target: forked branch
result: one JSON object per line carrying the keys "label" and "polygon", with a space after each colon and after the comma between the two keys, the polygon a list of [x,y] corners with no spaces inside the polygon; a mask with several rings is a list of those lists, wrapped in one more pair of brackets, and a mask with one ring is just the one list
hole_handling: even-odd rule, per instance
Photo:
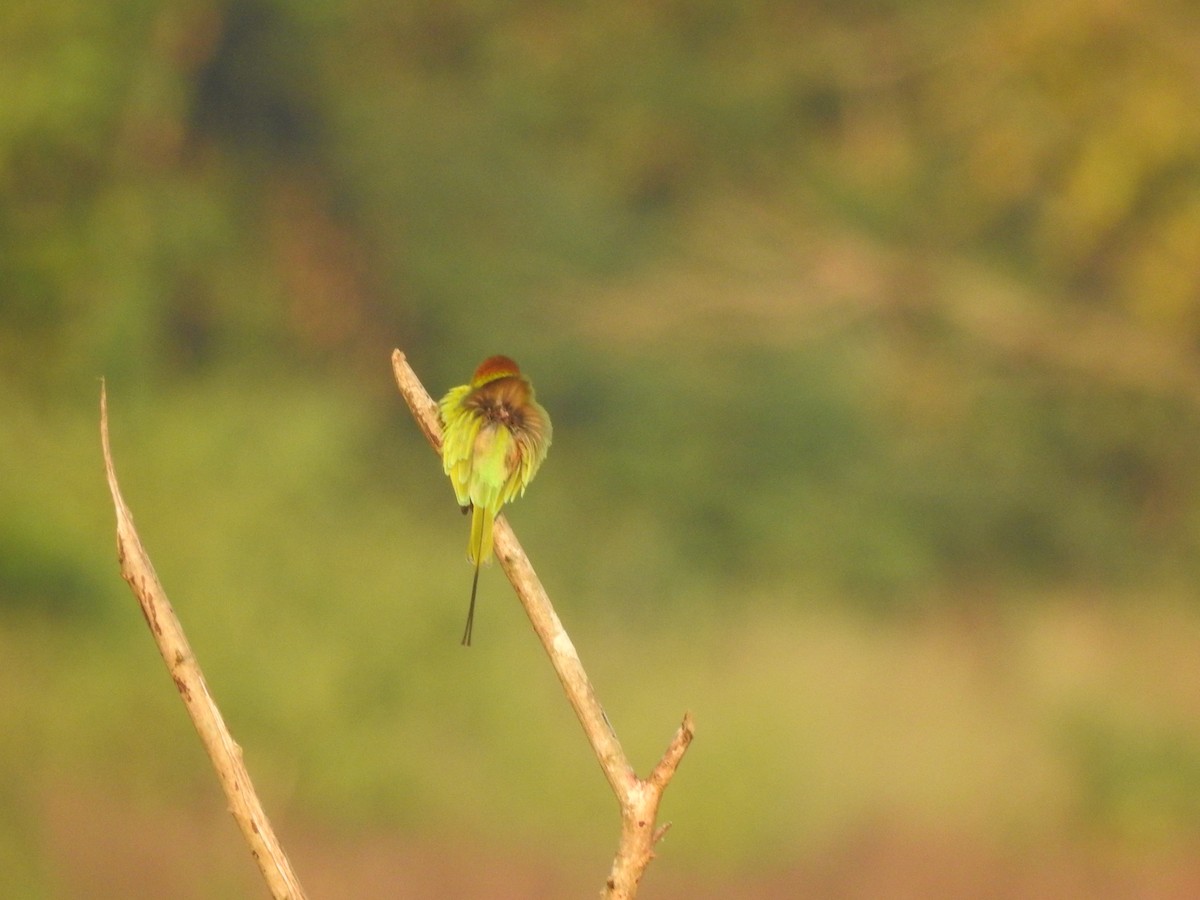
{"label": "forked branch", "polygon": [[[633,900],[641,878],[653,855],[653,847],[667,828],[655,829],[659,801],[694,735],[694,725],[690,713],[686,715],[666,751],[648,779],[639,778],[631,766],[599,702],[570,637],[564,629],[538,577],[505,517],[497,516],[493,533],[495,552],[551,662],[553,668],[618,801],[622,820],[620,842],[602,895],[608,900]],[[421,383],[399,349],[392,354],[393,371],[399,390],[434,450],[440,453],[442,432],[436,404]]]}

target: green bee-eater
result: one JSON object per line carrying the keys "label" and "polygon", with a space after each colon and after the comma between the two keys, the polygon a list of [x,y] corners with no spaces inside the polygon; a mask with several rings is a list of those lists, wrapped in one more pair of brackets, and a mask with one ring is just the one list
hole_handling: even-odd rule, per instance
{"label": "green bee-eater", "polygon": [[462,645],[470,646],[480,565],[491,557],[493,523],[502,506],[523,493],[544,460],[552,439],[552,426],[546,410],[536,402],[533,388],[512,359],[498,355],[484,360],[475,371],[470,383],[451,389],[438,404],[444,428],[442,455],[444,470],[449,477],[462,510],[473,509],[467,559],[475,565],[469,610]]}

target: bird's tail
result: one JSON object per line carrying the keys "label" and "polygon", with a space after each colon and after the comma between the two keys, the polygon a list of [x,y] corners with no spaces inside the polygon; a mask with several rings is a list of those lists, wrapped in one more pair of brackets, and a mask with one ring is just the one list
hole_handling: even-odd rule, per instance
{"label": "bird's tail", "polygon": [[476,505],[472,512],[472,524],[468,548],[468,557],[474,564],[474,571],[471,594],[466,624],[461,645],[470,646],[473,627],[473,622],[480,567],[492,554],[492,532],[494,517],[492,513]]}
{"label": "bird's tail", "polygon": [[468,550],[468,560],[478,564],[488,561],[492,555],[492,537],[494,516],[491,512],[476,505],[472,511],[472,519]]}
{"label": "bird's tail", "polygon": [[461,643],[464,646],[470,647],[473,628],[473,622],[479,574],[480,563],[476,562],[475,566],[470,600],[467,619]]}

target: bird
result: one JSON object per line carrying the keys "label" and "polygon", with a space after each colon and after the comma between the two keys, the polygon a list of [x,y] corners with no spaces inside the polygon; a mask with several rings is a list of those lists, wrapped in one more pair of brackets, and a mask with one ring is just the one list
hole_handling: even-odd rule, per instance
{"label": "bird", "polygon": [[459,507],[472,513],[467,555],[474,568],[469,610],[461,644],[470,647],[480,567],[492,557],[493,522],[503,505],[522,495],[544,461],[552,439],[552,425],[546,410],[536,401],[533,386],[510,357],[494,354],[478,365],[469,383],[451,389],[438,403],[443,429],[442,457],[444,472],[449,476]]}

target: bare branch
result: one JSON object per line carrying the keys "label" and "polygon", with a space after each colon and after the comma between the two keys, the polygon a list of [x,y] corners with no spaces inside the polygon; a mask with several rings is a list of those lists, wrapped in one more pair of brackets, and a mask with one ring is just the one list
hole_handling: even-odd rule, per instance
{"label": "bare branch", "polygon": [[442,428],[437,403],[428,393],[408,363],[404,354],[398,349],[393,351],[392,360],[393,372],[401,394],[407,403],[414,417],[436,453],[440,455],[442,444]]}
{"label": "bare branch", "polygon": [[[654,829],[659,802],[694,734],[694,726],[689,712],[648,781],[637,778],[600,704],[576,650],[523,549],[503,516],[498,516],[494,528],[495,554],[509,579],[548,657],[620,806],[622,819],[621,840],[603,895],[610,900],[633,900],[644,870],[653,857],[653,846],[667,828]],[[397,348],[391,358],[397,386],[435,452],[440,452],[442,431],[436,405],[407,362],[404,354]]]}
{"label": "bare branch", "polygon": [[685,714],[681,725],[677,731],[662,758],[652,771],[649,781],[664,789],[673,776],[682,758],[694,736],[694,723],[690,712]]}
{"label": "bare branch", "polygon": [[122,576],[131,587],[169,672],[215,769],[233,815],[274,897],[301,900],[306,896],[265,814],[243,762],[241,748],[232,738],[210,693],[200,667],[136,531],[131,514],[120,493],[111,454],[108,426],[106,391],[102,381],[100,426],[106,476],[116,512],[118,557]]}

